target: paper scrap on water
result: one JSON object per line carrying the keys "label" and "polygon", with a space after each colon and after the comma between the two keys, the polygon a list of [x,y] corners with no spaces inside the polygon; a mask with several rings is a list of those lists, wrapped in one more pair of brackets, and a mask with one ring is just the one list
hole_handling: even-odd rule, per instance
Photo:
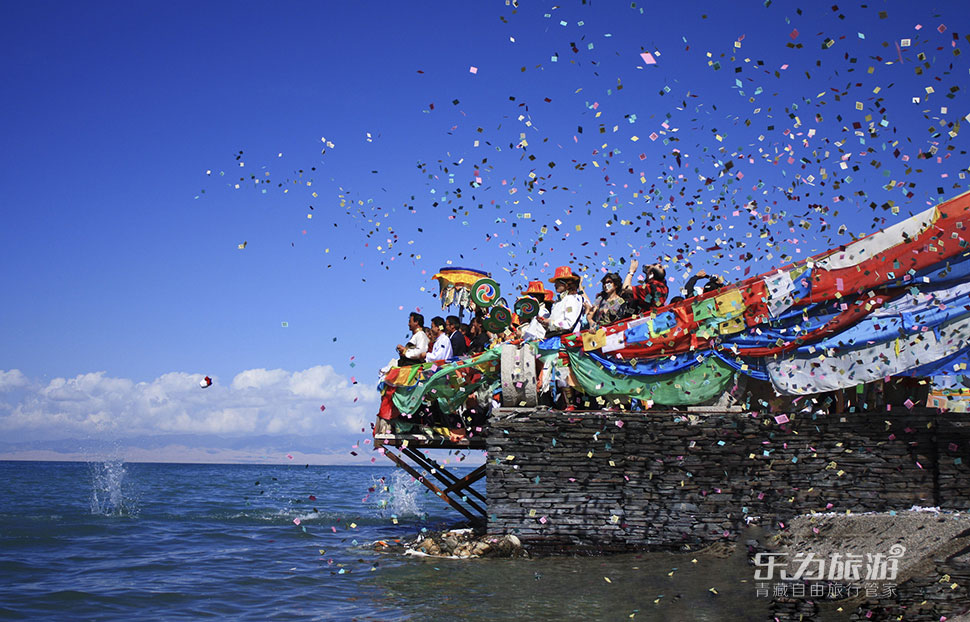
{"label": "paper scrap on water", "polygon": [[640,54],[641,58],[645,64],[652,65],[656,64],[656,58],[649,52],[645,52]]}

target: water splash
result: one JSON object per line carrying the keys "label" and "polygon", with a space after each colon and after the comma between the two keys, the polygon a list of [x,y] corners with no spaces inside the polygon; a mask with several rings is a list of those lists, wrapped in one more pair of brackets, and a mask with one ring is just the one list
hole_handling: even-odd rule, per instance
{"label": "water splash", "polygon": [[388,478],[380,478],[374,482],[374,486],[379,494],[379,506],[383,517],[389,515],[396,518],[409,517],[425,518],[426,513],[421,510],[418,503],[418,494],[422,489],[422,485],[407,473],[400,471],[396,471]]}
{"label": "water splash", "polygon": [[126,464],[122,459],[88,463],[92,479],[90,506],[91,513],[108,516],[135,516],[135,507],[131,497],[126,492],[125,478],[127,474]]}

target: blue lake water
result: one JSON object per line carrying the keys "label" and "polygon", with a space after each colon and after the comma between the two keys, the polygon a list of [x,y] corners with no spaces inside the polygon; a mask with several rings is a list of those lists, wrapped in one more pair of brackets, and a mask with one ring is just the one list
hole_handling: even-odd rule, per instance
{"label": "blue lake water", "polygon": [[190,619],[279,620],[739,620],[767,619],[767,601],[756,597],[752,571],[743,558],[713,559],[683,554],[653,554],[513,560],[503,559],[458,560],[411,557],[372,550],[374,540],[412,537],[423,529],[439,529],[459,522],[460,516],[397,469],[364,467],[106,463],[0,462],[0,620],[186,620]]}

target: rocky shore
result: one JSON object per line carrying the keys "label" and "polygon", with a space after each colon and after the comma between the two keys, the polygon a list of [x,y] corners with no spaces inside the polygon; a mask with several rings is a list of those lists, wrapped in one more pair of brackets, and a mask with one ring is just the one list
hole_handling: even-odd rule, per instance
{"label": "rocky shore", "polygon": [[482,529],[475,529],[471,527],[422,533],[413,538],[391,543],[379,541],[374,545],[376,550],[385,551],[391,549],[400,550],[404,555],[438,557],[455,559],[466,558],[521,558],[530,556],[518,537],[510,534],[501,536],[489,535]]}
{"label": "rocky shore", "polygon": [[[799,516],[790,521],[783,530],[768,539],[760,553],[771,555],[782,563],[763,584],[772,596],[773,619],[778,621],[846,619],[852,620],[970,621],[970,513],[945,512],[935,508],[915,508],[909,511],[856,514],[812,514]],[[767,575],[766,557],[760,557],[762,577]],[[802,562],[810,557],[815,561],[803,569]],[[786,573],[791,580],[781,580],[781,569]],[[819,572],[824,573],[822,579],[815,579]],[[751,560],[759,567],[756,555]]]}

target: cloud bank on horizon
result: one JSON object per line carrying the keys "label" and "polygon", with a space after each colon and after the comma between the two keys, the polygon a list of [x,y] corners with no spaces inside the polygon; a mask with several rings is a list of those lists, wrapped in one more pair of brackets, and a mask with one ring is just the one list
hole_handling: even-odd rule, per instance
{"label": "cloud bank on horizon", "polygon": [[0,442],[0,459],[95,459],[105,451],[132,460],[231,462],[277,462],[291,460],[319,463],[370,463],[369,439],[361,450],[362,441],[370,438],[369,422],[378,398],[373,388],[336,373],[330,365],[318,365],[298,372],[279,369],[249,369],[236,374],[227,385],[215,378],[213,386],[203,390],[199,384],[205,375],[182,372],[168,372],[147,383],[107,376],[104,372],[86,373],[71,378],[31,379],[16,369],[0,371],[0,437],[11,440]]}

